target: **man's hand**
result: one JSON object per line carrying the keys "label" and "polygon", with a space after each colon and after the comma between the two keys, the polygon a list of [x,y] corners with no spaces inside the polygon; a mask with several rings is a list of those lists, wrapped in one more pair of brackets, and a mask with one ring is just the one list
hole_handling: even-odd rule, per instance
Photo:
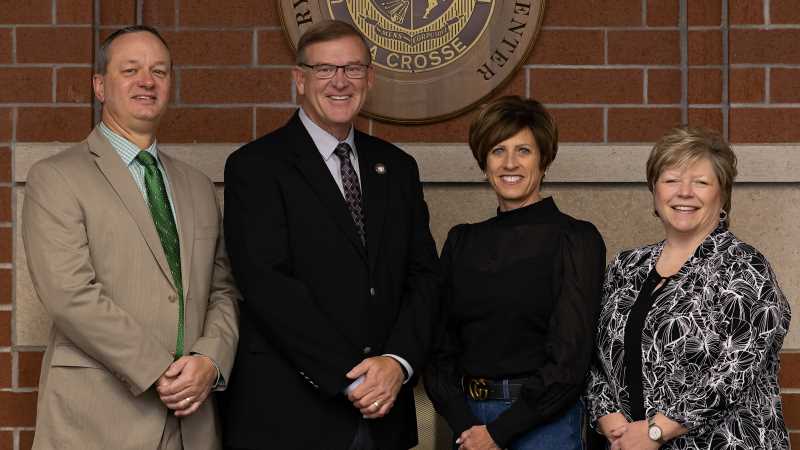
{"label": "man's hand", "polygon": [[622,450],[628,449],[635,450],[655,450],[660,448],[660,444],[650,439],[648,433],[648,424],[646,420],[641,420],[630,423],[626,426],[626,430],[622,433],[620,437],[614,440],[610,448],[613,450],[621,449]]}
{"label": "man's hand", "polygon": [[383,417],[390,411],[405,378],[399,362],[389,356],[378,356],[365,359],[346,374],[347,378],[354,380],[364,375],[364,382],[359,385],[348,394],[348,398],[364,417],[369,419]]}
{"label": "man's hand", "polygon": [[476,425],[464,431],[455,442],[460,445],[458,450],[499,450],[499,448],[494,441],[488,431],[485,425],[476,426]]}
{"label": "man's hand", "polygon": [[616,412],[599,418],[598,423],[600,431],[604,434],[610,444],[614,444],[627,430],[628,421],[623,414]]}
{"label": "man's hand", "polygon": [[184,417],[196,412],[208,396],[217,377],[217,369],[208,357],[200,355],[184,356],[173,362],[155,384],[161,400],[168,408],[174,410],[177,417]]}

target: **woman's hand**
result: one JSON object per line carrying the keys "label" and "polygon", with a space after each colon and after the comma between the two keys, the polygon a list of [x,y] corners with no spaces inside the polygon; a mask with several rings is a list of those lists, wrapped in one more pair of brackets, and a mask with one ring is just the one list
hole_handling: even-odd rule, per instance
{"label": "woman's hand", "polygon": [[458,450],[500,450],[488,432],[485,425],[478,426],[474,426],[462,433],[456,441],[456,443],[460,445]]}
{"label": "woman's hand", "polygon": [[628,424],[623,434],[618,438],[613,441],[611,446],[611,450],[655,450],[659,449],[661,445],[657,442],[650,439],[648,432],[648,424],[646,420],[633,422]]}
{"label": "woman's hand", "polygon": [[617,412],[599,418],[597,423],[602,434],[606,437],[610,444],[612,444],[622,436],[626,431],[629,424],[623,414]]}

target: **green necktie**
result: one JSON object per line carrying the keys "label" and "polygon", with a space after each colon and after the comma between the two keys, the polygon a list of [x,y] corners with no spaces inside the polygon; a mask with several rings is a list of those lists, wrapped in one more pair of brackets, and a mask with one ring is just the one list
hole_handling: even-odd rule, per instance
{"label": "green necktie", "polygon": [[184,349],[184,294],[182,284],[179,237],[166,190],[165,184],[157,164],[155,157],[146,151],[140,151],[136,158],[145,168],[145,174],[144,178],[149,206],[174,282],[178,292],[178,328],[175,358],[182,357]]}

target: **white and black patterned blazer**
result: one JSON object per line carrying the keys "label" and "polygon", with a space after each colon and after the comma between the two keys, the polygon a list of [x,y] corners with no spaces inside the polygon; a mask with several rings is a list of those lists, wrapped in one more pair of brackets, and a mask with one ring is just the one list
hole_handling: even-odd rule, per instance
{"label": "white and black patterned blazer", "polygon": [[[788,449],[788,437],[784,421],[778,382],[779,352],[790,323],[790,308],[765,257],[753,247],[739,240],[721,224],[697,249],[694,254],[657,294],[642,331],[642,371],[645,408],[648,417],[659,412],[685,426],[690,432],[667,443],[664,449]],[[591,368],[585,398],[593,424],[604,415],[620,412],[630,420],[629,398],[625,383],[624,332],[629,313],[648,275],[657,262],[664,246],[663,242],[621,252],[607,270],[603,288],[603,304],[598,326],[596,357]]]}

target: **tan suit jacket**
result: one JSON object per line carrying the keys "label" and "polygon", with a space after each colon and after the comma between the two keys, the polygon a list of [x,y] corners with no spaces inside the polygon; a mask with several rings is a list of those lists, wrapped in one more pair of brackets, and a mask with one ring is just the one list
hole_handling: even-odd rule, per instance
{"label": "tan suit jacket", "polygon": [[[153,385],[173,360],[176,342],[178,309],[177,294],[151,214],[130,173],[109,142],[95,128],[86,141],[34,165],[28,175],[22,221],[22,231],[30,271],[36,291],[54,323],[43,363],[39,391],[34,449],[77,449],[156,450],[169,412],[161,402]],[[199,171],[163,153],[159,154],[172,190],[180,242],[182,277],[185,288],[185,351],[206,354],[217,363],[225,379],[229,380],[238,339],[236,292],[224,246],[220,212],[212,182]],[[213,394],[196,413],[181,421],[184,449],[220,449],[220,434]]]}

